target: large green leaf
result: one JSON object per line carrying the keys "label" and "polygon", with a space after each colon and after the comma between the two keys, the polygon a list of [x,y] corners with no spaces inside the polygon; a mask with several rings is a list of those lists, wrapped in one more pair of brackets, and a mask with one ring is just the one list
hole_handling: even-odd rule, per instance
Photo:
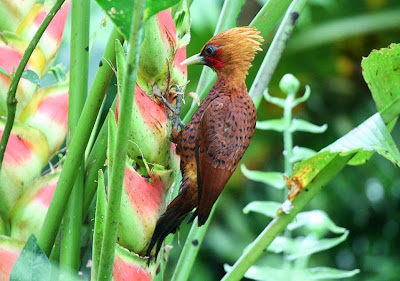
{"label": "large green leaf", "polygon": [[367,152],[374,151],[380,154],[398,166],[400,166],[400,153],[395,143],[381,117],[379,113],[376,113],[353,130],[324,149],[333,152],[346,152],[367,151]]}
{"label": "large green leaf", "polygon": [[363,59],[362,64],[364,78],[370,89],[378,110],[381,114],[383,119],[386,124],[400,114],[400,44],[393,44],[386,48],[372,51],[368,57]]}
{"label": "large green leaf", "polygon": [[14,265],[13,270],[10,276],[10,281],[42,281],[51,280],[51,265],[46,255],[43,251],[38,245],[36,237],[32,234],[29,238],[22,251],[20,255],[16,261]]}
{"label": "large green leaf", "polygon": [[[99,5],[106,13],[124,37],[128,40],[131,23],[132,16],[132,12],[135,4],[134,0],[117,1],[101,0],[95,0]],[[152,16],[163,10],[167,9],[171,7],[179,2],[179,0],[146,0],[146,8],[144,14],[144,18],[147,19]]]}

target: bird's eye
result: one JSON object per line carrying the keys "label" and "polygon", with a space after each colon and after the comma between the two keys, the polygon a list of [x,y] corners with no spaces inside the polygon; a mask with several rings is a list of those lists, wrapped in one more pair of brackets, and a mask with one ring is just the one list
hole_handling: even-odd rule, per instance
{"label": "bird's eye", "polygon": [[213,56],[214,54],[217,49],[214,45],[209,45],[205,47],[204,51],[205,55],[209,56]]}

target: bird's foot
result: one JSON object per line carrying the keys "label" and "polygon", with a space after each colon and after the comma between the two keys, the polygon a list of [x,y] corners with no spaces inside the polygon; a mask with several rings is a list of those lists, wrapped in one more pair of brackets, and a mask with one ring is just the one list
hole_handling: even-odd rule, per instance
{"label": "bird's foot", "polygon": [[165,97],[165,94],[161,92],[159,88],[157,87],[154,88],[153,91],[154,96],[158,98],[172,113],[173,127],[174,130],[178,131],[179,127],[184,129],[185,125],[180,118],[180,113],[182,102],[182,100],[183,94],[180,89],[177,85],[172,85],[168,92],[168,93],[173,95],[176,96],[176,104],[175,108]]}

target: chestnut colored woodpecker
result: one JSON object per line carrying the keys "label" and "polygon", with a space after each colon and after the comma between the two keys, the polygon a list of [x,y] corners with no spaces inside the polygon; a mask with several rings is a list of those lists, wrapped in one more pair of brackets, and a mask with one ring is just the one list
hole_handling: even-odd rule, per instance
{"label": "chestnut colored woodpecker", "polygon": [[157,243],[156,256],[164,239],[170,233],[174,233],[188,213],[195,209],[189,223],[197,216],[199,227],[205,223],[215,202],[233,173],[251,141],[256,126],[256,109],[253,102],[248,93],[245,83],[245,78],[257,51],[261,50],[260,46],[263,39],[255,27],[246,27],[239,27],[224,31],[211,38],[202,49],[200,53],[189,58],[181,63],[187,65],[198,64],[205,65],[213,69],[217,75],[217,80],[205,99],[200,105],[190,121],[179,133],[175,132],[173,140],[177,145],[176,150],[181,159],[182,182],[178,196],[169,204],[166,211],[158,221],[147,251],[147,257]]}

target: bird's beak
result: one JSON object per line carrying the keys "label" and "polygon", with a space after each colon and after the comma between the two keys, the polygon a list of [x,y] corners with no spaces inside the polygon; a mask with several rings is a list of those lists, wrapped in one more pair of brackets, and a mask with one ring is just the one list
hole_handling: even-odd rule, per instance
{"label": "bird's beak", "polygon": [[199,54],[197,54],[188,58],[180,63],[182,65],[192,65],[199,64],[204,65],[206,62],[204,57]]}

